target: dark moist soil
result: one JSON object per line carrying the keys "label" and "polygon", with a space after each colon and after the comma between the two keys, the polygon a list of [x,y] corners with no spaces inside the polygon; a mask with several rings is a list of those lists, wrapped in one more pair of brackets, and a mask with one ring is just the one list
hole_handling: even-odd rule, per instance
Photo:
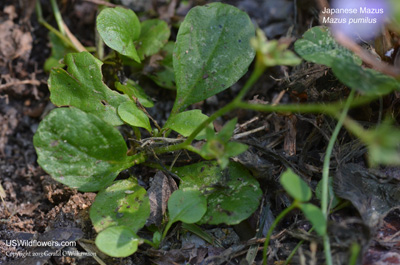
{"label": "dark moist soil", "polygon": [[[134,256],[122,259],[110,258],[98,251],[92,243],[96,236],[88,216],[88,210],[95,197],[95,193],[81,193],[57,183],[38,166],[32,140],[42,118],[53,108],[46,83],[49,74],[43,71],[44,60],[51,55],[47,29],[38,24],[34,10],[34,1],[2,0],[0,5],[0,185],[6,192],[0,203],[0,264],[99,264],[101,260],[108,264],[185,264],[247,264],[245,259],[250,245],[258,246],[253,234],[258,226],[261,212],[265,212],[267,217],[264,233],[273,220],[291,202],[277,183],[283,168],[290,167],[315,189],[321,176],[322,158],[336,121],[322,115],[262,114],[249,111],[234,111],[214,123],[218,131],[227,120],[237,116],[241,125],[238,133],[245,133],[263,126],[262,131],[245,135],[239,140],[250,146],[249,151],[234,159],[247,167],[260,182],[264,194],[261,208],[246,221],[237,226],[204,226],[203,229],[211,233],[222,242],[222,247],[206,245],[190,234],[179,235],[179,225],[175,228],[161,250],[155,250],[142,245]],[[400,174],[396,167],[369,171],[365,166],[365,148],[354,138],[342,130],[338,139],[331,165],[336,175],[334,186],[337,194],[353,203],[343,202],[343,208],[332,214],[329,228],[334,264],[348,264],[351,247],[357,244],[362,248],[358,264],[400,264],[400,248],[399,243],[400,216],[398,191]],[[304,63],[296,68],[276,67],[266,72],[246,98],[255,102],[326,102],[345,98],[350,91],[338,82],[327,67]],[[244,10],[270,39],[291,35],[295,41],[309,26],[318,23],[318,9],[314,1],[300,1],[296,10],[293,1],[275,0],[262,1],[250,0],[226,1]],[[276,229],[272,240],[269,264],[282,264],[300,240],[305,240],[290,264],[323,264],[323,254],[321,240],[313,234],[307,232],[311,226],[296,210],[283,220]],[[61,13],[68,27],[85,46],[94,46],[94,24],[97,6],[89,1],[59,0]],[[163,17],[171,23],[180,22],[191,6],[207,3],[204,1],[189,1],[187,6],[175,0],[175,14],[169,14],[167,1],[132,1],[123,2],[140,14],[141,18]],[[168,90],[154,90],[152,83],[144,80],[142,84],[156,101],[156,107],[148,112],[160,123],[164,123],[172,106],[175,94]],[[230,101],[240,89],[250,74],[246,74],[238,83],[222,93],[194,106],[209,115]],[[155,184],[161,171],[139,166],[121,173],[119,179],[133,174],[139,178],[139,183],[147,188]],[[380,105],[378,101],[366,106],[352,111],[353,118],[367,125],[378,121]],[[36,241],[62,240],[74,243],[70,246],[33,247],[16,245],[15,240]],[[41,0],[44,18],[55,26],[49,1]],[[383,113],[396,107],[396,94],[384,98]],[[182,165],[198,161],[195,155],[178,159],[177,164]],[[260,264],[262,251],[258,251],[255,264]],[[167,165],[171,157],[160,157]],[[96,257],[86,256],[81,253],[95,253]],[[33,253],[48,253],[34,258]],[[173,27],[172,37],[178,32]]]}

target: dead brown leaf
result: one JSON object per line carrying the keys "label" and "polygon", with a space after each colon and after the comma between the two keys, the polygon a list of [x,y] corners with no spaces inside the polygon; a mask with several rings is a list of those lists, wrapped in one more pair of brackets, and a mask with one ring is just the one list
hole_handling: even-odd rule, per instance
{"label": "dead brown leaf", "polygon": [[386,214],[394,208],[398,207],[399,193],[399,181],[387,182],[387,179],[381,179],[371,171],[368,170],[357,164],[346,164],[339,168],[334,179],[334,190],[336,195],[342,198],[349,200],[359,212],[364,222],[371,228],[375,229],[379,225]]}
{"label": "dead brown leaf", "polygon": [[174,180],[169,176],[165,175],[162,171],[158,171],[155,175],[153,180],[148,191],[149,198],[150,202],[150,207],[151,211],[150,216],[146,223],[147,225],[154,224],[158,226],[161,225],[163,218],[167,208],[167,202],[169,198],[174,191],[178,189],[178,188]]}

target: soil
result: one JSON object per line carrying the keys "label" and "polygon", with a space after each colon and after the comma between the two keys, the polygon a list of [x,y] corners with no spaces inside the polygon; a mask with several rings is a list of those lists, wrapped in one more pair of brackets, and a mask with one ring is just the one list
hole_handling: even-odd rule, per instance
{"label": "soil", "polygon": [[[0,7],[0,198],[0,264],[103,264],[187,264],[247,264],[245,258],[251,246],[263,246],[253,238],[262,211],[268,212],[263,235],[275,217],[289,205],[289,199],[278,184],[278,178],[284,167],[290,167],[315,189],[321,177],[323,155],[336,121],[324,115],[264,114],[248,111],[235,111],[216,121],[215,127],[218,131],[225,122],[237,116],[241,125],[238,134],[262,127],[261,131],[242,137],[240,141],[249,145],[249,151],[234,159],[247,167],[260,182],[264,194],[261,208],[248,220],[236,226],[209,226],[203,227],[222,242],[222,246],[209,246],[190,233],[178,238],[180,226],[176,227],[161,250],[155,250],[142,245],[133,256],[121,259],[108,257],[95,248],[93,241],[96,235],[90,221],[88,211],[97,194],[82,193],[62,185],[54,180],[39,167],[32,140],[41,120],[54,106],[50,103],[47,85],[48,73],[42,69],[51,52],[47,29],[38,23],[34,9],[35,1],[2,0]],[[400,264],[400,248],[399,241],[400,217],[398,189],[400,180],[398,168],[367,169],[365,161],[365,147],[343,129],[339,136],[331,166],[336,175],[335,190],[339,196],[351,202],[346,204],[343,200],[343,207],[332,214],[329,230],[331,236],[334,264],[348,264],[351,249],[358,245],[361,249],[357,264]],[[277,67],[266,72],[246,98],[255,102],[327,102],[345,98],[350,90],[338,82],[327,67],[307,63],[295,68]],[[270,39],[288,36],[298,39],[310,25],[318,25],[317,6],[313,1],[303,1],[296,10],[293,1],[285,0],[234,0],[225,2],[245,10]],[[275,230],[271,246],[269,264],[282,264],[300,240],[304,242],[290,264],[323,264],[322,241],[309,231],[310,225],[299,212],[295,211],[283,220]],[[95,46],[94,25],[97,8],[96,1],[58,0],[63,19],[71,31],[86,46]],[[189,7],[207,3],[202,0],[190,0],[186,6],[179,1],[121,1],[126,5],[134,8],[143,17],[162,17],[172,24],[182,20]],[[195,106],[209,115],[232,99],[250,74],[246,74],[239,83],[227,90]],[[160,124],[164,122],[172,106],[174,95],[170,90],[155,91],[149,88],[148,93],[157,100],[156,108],[149,111]],[[385,112],[391,108],[380,108],[379,101],[352,111],[353,118],[366,123],[374,123],[380,118],[379,110]],[[161,172],[142,166],[120,173],[119,179],[133,174],[138,176],[140,185],[149,188]],[[15,240],[41,241],[61,239],[72,242],[71,246],[16,246]],[[56,27],[49,0],[41,0],[44,18]],[[391,95],[383,100],[395,108],[396,95]],[[260,264],[262,251],[258,251],[255,264]],[[32,256],[32,253],[53,253],[53,255]],[[177,164],[188,163],[186,158]],[[81,253],[95,253],[95,256]]]}

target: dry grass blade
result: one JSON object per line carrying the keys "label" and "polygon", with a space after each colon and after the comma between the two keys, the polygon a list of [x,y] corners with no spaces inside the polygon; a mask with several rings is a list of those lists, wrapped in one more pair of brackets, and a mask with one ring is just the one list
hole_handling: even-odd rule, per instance
{"label": "dry grass blade", "polygon": [[3,202],[4,203],[5,203],[4,200],[6,196],[5,190],[4,189],[1,184],[0,182],[0,197]]}

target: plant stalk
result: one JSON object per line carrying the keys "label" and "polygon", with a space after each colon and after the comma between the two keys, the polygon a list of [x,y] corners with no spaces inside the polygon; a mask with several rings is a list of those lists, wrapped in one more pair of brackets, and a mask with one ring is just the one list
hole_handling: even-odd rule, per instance
{"label": "plant stalk", "polygon": [[77,52],[79,52],[79,51],[71,41],[64,35],[59,31],[44,20],[42,13],[41,5],[39,0],[37,0],[35,8],[36,8],[36,11],[38,22],[48,29],[50,31],[53,33],[64,42],[64,44],[73,49]]}
{"label": "plant stalk", "polygon": [[[329,183],[329,177],[330,159],[332,154],[333,148],[341,128],[347,116],[348,111],[355,94],[355,90],[352,89],[347,99],[343,110],[340,116],[337,124],[335,128],[329,141],[324,159],[322,179],[322,188],[321,205],[321,209],[327,220],[328,215]],[[323,237],[324,247],[324,251],[327,265],[332,265],[332,260],[331,251],[328,233],[326,231]]]}
{"label": "plant stalk", "polygon": [[249,78],[241,90],[240,90],[239,94],[235,97],[234,102],[238,103],[241,102],[241,101],[250,89],[256,82],[264,72],[266,68],[264,65],[259,65],[256,60],[256,65],[254,70]]}
{"label": "plant stalk", "polygon": [[297,203],[295,200],[291,205],[280,213],[272,224],[266,236],[266,240],[265,241],[263,251],[263,265],[267,265],[267,252],[271,236],[276,226],[288,213],[297,207]]}
{"label": "plant stalk", "polygon": [[241,100],[245,95],[248,91],[260,77],[264,71],[266,67],[256,67],[252,74],[245,84],[242,89],[232,102],[229,103],[211,115],[208,119],[201,123],[187,139],[183,143],[176,145],[166,147],[162,147],[153,151],[158,154],[174,151],[181,149],[187,148],[192,142],[198,134],[212,122],[219,117],[239,107]]}
{"label": "plant stalk", "polygon": [[329,199],[328,192],[329,173],[330,163],[330,158],[332,154],[333,148],[341,128],[344,122],[353,99],[355,94],[355,90],[351,90],[350,94],[348,97],[343,110],[340,116],[337,124],[333,132],[327,147],[326,153],[324,159],[323,167],[322,182],[322,192],[321,205],[321,209],[325,216],[327,216],[328,208],[328,197]]}
{"label": "plant stalk", "polygon": [[63,21],[61,16],[60,11],[56,2],[56,0],[50,0],[51,4],[54,14],[59,30],[63,36],[66,36],[66,33],[64,27]]}

